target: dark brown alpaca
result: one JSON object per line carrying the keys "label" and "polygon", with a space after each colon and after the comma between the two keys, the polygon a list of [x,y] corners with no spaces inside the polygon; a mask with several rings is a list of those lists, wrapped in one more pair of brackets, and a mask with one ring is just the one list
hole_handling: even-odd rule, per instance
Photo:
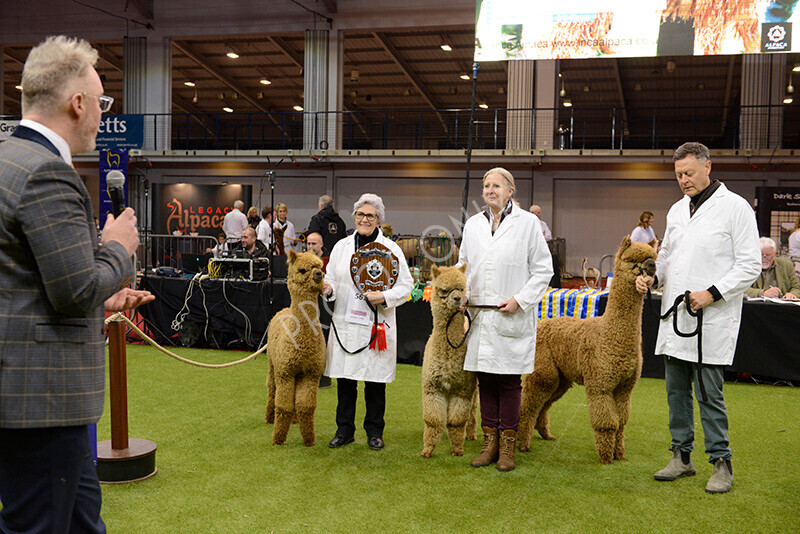
{"label": "dark brown alpaca", "polygon": [[615,259],[613,282],[610,289],[606,310],[602,316],[586,319],[563,317],[543,320],[538,324],[534,373],[524,376],[518,442],[520,451],[529,451],[532,432],[534,427],[545,440],[555,439],[549,431],[549,408],[575,383],[585,386],[591,425],[594,431],[596,448],[602,463],[625,459],[624,428],[630,417],[632,392],[640,376],[642,364],[641,345],[641,327],[643,296],[635,289],[635,279],[640,274],[654,275],[656,251],[647,244],[632,242],[627,236],[622,242]]}

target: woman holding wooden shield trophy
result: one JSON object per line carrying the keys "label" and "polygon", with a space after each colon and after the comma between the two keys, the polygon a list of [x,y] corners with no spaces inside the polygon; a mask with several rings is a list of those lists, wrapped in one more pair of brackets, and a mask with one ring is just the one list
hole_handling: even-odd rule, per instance
{"label": "woman holding wooden shield trophy", "polygon": [[322,293],[328,302],[335,302],[331,327],[333,331],[328,340],[325,375],[337,379],[338,404],[336,413],[337,433],[328,445],[333,449],[354,442],[357,381],[363,381],[366,410],[364,425],[370,449],[377,450],[385,448],[383,439],[385,403],[385,384],[394,381],[396,365],[397,330],[394,309],[408,300],[413,282],[402,250],[392,241],[381,234],[379,227],[385,217],[384,203],[379,196],[365,192],[354,205],[353,215],[357,232],[339,241],[332,250]]}

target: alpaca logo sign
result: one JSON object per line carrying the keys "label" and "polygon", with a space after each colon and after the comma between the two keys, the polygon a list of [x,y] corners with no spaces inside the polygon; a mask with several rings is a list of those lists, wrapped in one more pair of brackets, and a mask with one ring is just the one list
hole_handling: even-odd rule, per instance
{"label": "alpaca logo sign", "polygon": [[791,23],[766,23],[761,25],[761,53],[780,52],[787,52],[791,50],[792,32]]}

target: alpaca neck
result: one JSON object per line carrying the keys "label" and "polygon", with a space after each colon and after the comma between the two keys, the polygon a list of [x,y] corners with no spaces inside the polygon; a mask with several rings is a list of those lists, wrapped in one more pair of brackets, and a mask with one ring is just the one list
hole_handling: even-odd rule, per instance
{"label": "alpaca neck", "polygon": [[641,320],[643,300],[643,296],[636,291],[634,287],[615,279],[610,289],[606,309],[603,316],[607,320],[617,322],[621,321],[627,323],[637,331],[641,331]]}
{"label": "alpaca neck", "polygon": [[309,321],[314,325],[318,325],[320,321],[319,307],[317,297],[319,293],[315,291],[296,291],[290,293],[291,297],[290,310],[295,317],[301,317],[308,320],[300,321],[301,328],[306,328],[310,326]]}
{"label": "alpaca neck", "polygon": [[442,310],[443,313],[434,315],[433,324],[433,330],[443,332],[447,329],[447,335],[456,342],[460,340],[464,333],[464,313],[460,312],[456,313],[455,317],[450,318],[453,314],[453,310]]}

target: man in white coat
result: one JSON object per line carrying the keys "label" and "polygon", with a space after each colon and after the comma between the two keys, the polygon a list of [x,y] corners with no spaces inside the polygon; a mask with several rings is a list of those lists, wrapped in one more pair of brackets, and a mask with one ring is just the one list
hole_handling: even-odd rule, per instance
{"label": "man in white coat", "polygon": [[226,235],[229,246],[239,243],[241,241],[242,233],[249,225],[247,217],[242,211],[244,207],[244,203],[240,200],[236,200],[233,205],[233,209],[226,214],[223,220],[223,231]]}
{"label": "man in white coat", "polygon": [[[702,361],[699,362],[697,338],[680,337],[674,332],[671,316],[660,323],[655,353],[665,355],[665,369],[672,457],[667,467],[654,474],[656,480],[669,481],[696,474],[690,457],[694,439],[692,384],[701,375],[708,399],[698,398],[706,450],[713,465],[713,473],[706,487],[708,493],[730,492],[733,476],[728,435],[728,418],[723,394],[724,366],[732,363],[739,329],[744,292],[760,274],[761,267],[759,241],[755,215],[747,201],[727,189],[724,184],[710,178],[711,163],[708,148],[695,142],[682,145],[674,153],[673,160],[678,183],[685,196],[672,206],[667,216],[666,230],[657,262],[656,280],[663,285],[662,314],[667,312],[679,294],[689,291],[689,304],[693,310],[703,309],[702,338]],[[690,333],[696,326],[696,320],[681,306],[677,309],[679,330]],[[654,280],[641,276],[636,285],[641,292]]]}
{"label": "man in white coat", "polygon": [[[325,376],[337,379],[336,434],[329,444],[329,448],[339,448],[354,441],[357,388],[357,381],[364,381],[364,393],[366,413],[363,425],[367,435],[369,449],[380,450],[385,446],[383,439],[385,404],[385,384],[394,381],[396,368],[397,328],[394,309],[406,302],[411,292],[413,281],[402,251],[396,243],[382,234],[379,227],[384,221],[385,211],[382,199],[376,195],[366,192],[355,202],[353,214],[356,230],[354,234],[338,241],[333,249],[327,266],[323,294],[327,301],[335,301],[332,323],[333,332],[328,337]],[[399,272],[394,286],[387,290],[362,293],[355,287],[350,273],[351,259],[357,249],[371,242],[378,243],[390,249],[398,260]],[[369,348],[374,320],[373,308],[377,308],[379,325],[384,326],[386,344],[384,350]]]}

